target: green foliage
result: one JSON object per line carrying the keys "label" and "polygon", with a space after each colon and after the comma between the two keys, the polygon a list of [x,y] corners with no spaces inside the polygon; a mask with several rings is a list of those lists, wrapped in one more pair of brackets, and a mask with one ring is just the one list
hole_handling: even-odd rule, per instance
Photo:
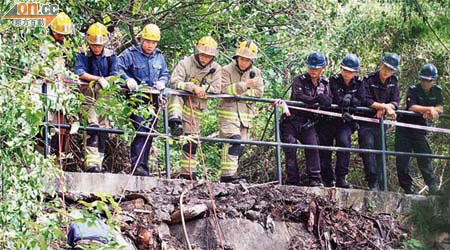
{"label": "green foliage", "polygon": [[[0,160],[3,176],[3,191],[1,212],[0,246],[10,242],[20,249],[35,245],[60,236],[56,229],[53,217],[45,226],[35,223],[47,206],[59,207],[59,203],[43,204],[43,178],[58,175],[58,170],[51,160],[45,159],[34,150],[35,143],[33,138],[42,127],[45,110],[56,110],[72,116],[72,121],[85,126],[87,121],[78,119],[83,113],[81,105],[86,99],[74,86],[68,85],[69,93],[61,93],[57,91],[53,99],[37,95],[32,83],[38,81],[61,82],[62,78],[78,79],[70,71],[79,47],[86,47],[83,35],[78,31],[84,25],[109,19],[116,28],[110,46],[115,49],[117,54],[133,44],[137,44],[137,36],[146,23],[157,23],[162,29],[162,38],[158,46],[162,50],[171,69],[185,56],[194,53],[196,41],[204,35],[212,35],[219,43],[220,55],[215,60],[222,65],[229,64],[237,42],[246,39],[254,40],[261,49],[262,57],[256,61],[256,66],[262,69],[266,82],[265,97],[288,99],[290,84],[294,76],[305,70],[305,57],[312,51],[321,51],[327,56],[328,64],[324,75],[338,73],[340,61],[345,54],[352,52],[358,55],[362,63],[361,76],[376,69],[384,52],[397,52],[402,58],[399,76],[402,93],[402,104],[408,86],[417,82],[417,73],[424,63],[435,63],[441,75],[438,83],[442,86],[447,114],[450,93],[449,10],[449,1],[365,1],[347,0],[301,1],[297,0],[223,1],[189,0],[184,1],[168,0],[146,1],[109,1],[71,0],[63,2],[55,1],[72,19],[75,25],[75,34],[69,37],[62,46],[55,44],[42,28],[13,28],[10,21],[1,20],[0,27]],[[112,126],[127,131],[122,138],[130,143],[135,131],[128,117],[134,113],[149,115],[157,111],[142,107],[134,110],[138,98],[126,98],[115,84],[111,84],[111,88],[103,91],[103,96],[109,96],[95,103],[100,114],[107,114]],[[253,181],[264,182],[275,179],[276,162],[273,148],[260,147],[248,147],[241,160],[246,168],[241,170]],[[251,134],[254,139],[274,140],[274,123],[269,111],[258,116]],[[202,147],[208,172],[213,179],[218,176],[221,144],[203,143]],[[202,136],[214,136],[218,129],[216,108],[219,101],[212,100],[202,124]],[[448,135],[433,133],[430,138],[432,150],[436,154],[450,155],[450,143]],[[361,162],[357,155],[353,153],[350,180],[360,186],[365,185]],[[178,150],[185,140],[171,142],[171,162],[174,172],[178,170],[180,154]],[[442,180],[441,184],[449,183],[448,161],[435,160],[436,171]],[[399,190],[396,179],[394,158],[390,157],[388,162],[389,186],[392,190]],[[412,168],[415,184],[420,187],[424,186],[419,172]],[[155,142],[160,156],[164,150],[163,137]],[[13,6],[13,1],[6,1],[2,7],[2,15]],[[439,127],[449,127],[449,119],[436,122]],[[164,171],[164,156],[158,158],[159,170]],[[393,150],[393,138],[392,133],[387,140],[388,149]],[[115,78],[110,83],[124,83],[119,79]],[[258,104],[258,108],[263,108],[268,104]],[[157,130],[162,131],[161,121]],[[432,220],[424,219],[423,223]]]}
{"label": "green foliage", "polygon": [[[46,111],[61,112],[73,117],[81,112],[81,104],[84,97],[79,94],[76,86],[61,84],[64,78],[77,78],[65,66],[70,58],[66,56],[75,46],[68,40],[63,46],[57,45],[39,29],[25,30],[2,24],[0,28],[2,32],[1,40],[0,59],[0,165],[1,170],[0,219],[0,248],[25,249],[45,249],[49,247],[48,242],[57,242],[64,241],[66,235],[61,230],[61,224],[65,223],[64,217],[57,217],[62,204],[57,200],[51,203],[43,200],[48,196],[55,196],[54,190],[46,184],[50,181],[57,180],[62,173],[55,163],[55,157],[45,159],[36,149],[36,135],[43,130],[43,123]],[[124,128],[133,127],[127,118],[132,112],[138,112],[128,107],[134,103],[126,101],[122,102],[114,98],[118,90],[117,86],[107,90],[107,94],[113,96],[109,100],[97,103],[99,111],[111,107],[117,112],[126,115],[125,118],[119,115],[112,116],[111,121]],[[48,82],[49,96],[40,95],[42,82]],[[3,46],[3,44],[14,44],[14,50],[21,53],[14,52],[11,46]],[[133,129],[128,129],[128,134],[133,135]],[[67,89],[62,91],[60,85],[64,85]],[[147,114],[153,111],[145,110]]]}
{"label": "green foliage", "polygon": [[423,244],[418,241],[414,239],[413,239],[406,241],[404,244],[405,248],[409,250],[425,250],[427,249]]}
{"label": "green foliage", "polygon": [[[41,127],[45,113],[43,107],[49,107],[57,101],[49,101],[32,92],[31,81],[38,79],[32,72],[38,74],[50,72],[59,74],[62,69],[58,67],[50,67],[52,62],[45,59],[39,51],[39,44],[45,43],[46,39],[37,42],[35,34],[39,34],[39,29],[26,32],[2,25],[0,25],[2,43],[18,44],[15,49],[21,53],[13,52],[9,46],[2,45],[0,51],[0,94],[0,164],[2,176],[0,202],[0,248],[25,249],[48,249],[48,242],[62,239],[64,235],[61,230],[59,219],[53,214],[45,212],[60,207],[60,202],[44,202],[45,195],[55,196],[53,189],[48,189],[44,186],[45,180],[56,179],[61,173],[52,161],[56,159],[46,159],[34,149],[36,143],[32,139],[38,132]],[[76,105],[68,99],[71,107],[65,107],[68,112],[76,109]],[[27,68],[27,72],[17,70],[13,68],[7,68],[6,65],[12,65],[22,69]],[[10,39],[4,39],[10,35]]]}
{"label": "green foliage", "polygon": [[[104,221],[107,226],[109,226],[111,234],[111,238],[114,239],[113,231],[120,232],[120,223],[118,215],[122,208],[119,205],[110,194],[100,193],[96,193],[95,195],[100,199],[92,202],[79,201],[80,205],[84,206],[84,209],[81,210],[75,209],[71,212],[72,218],[72,223],[86,223],[90,226],[97,225],[99,220]],[[97,245],[88,247],[83,249],[97,249],[106,250],[121,249],[125,249],[125,246],[120,246],[118,242],[113,240],[106,245],[99,246]]]}
{"label": "green foliage", "polygon": [[[450,219],[449,221],[450,208],[449,204],[450,198],[450,193],[448,189],[444,189],[440,191],[439,195],[427,197],[426,200],[416,203],[413,207],[412,212],[409,218],[409,222],[413,225],[415,230],[414,234],[429,247],[434,249],[439,247],[440,238],[446,237],[448,241],[448,232],[450,232]],[[423,248],[415,248],[419,250]]]}

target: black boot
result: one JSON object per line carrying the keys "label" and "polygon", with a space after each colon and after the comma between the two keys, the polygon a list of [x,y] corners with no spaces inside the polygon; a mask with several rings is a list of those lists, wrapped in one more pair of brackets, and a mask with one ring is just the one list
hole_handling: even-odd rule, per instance
{"label": "black boot", "polygon": [[237,184],[241,181],[242,181],[246,182],[245,178],[238,177],[237,175],[227,175],[225,176],[221,176],[220,178],[220,182],[223,183],[230,183]]}
{"label": "black boot", "polygon": [[138,166],[135,170],[133,174],[135,176],[150,176],[150,175],[148,170]]}
{"label": "black boot", "polygon": [[188,180],[193,180],[193,181],[197,180],[197,176],[195,172],[194,171],[191,175],[187,174],[180,174],[179,177],[180,178]]}
{"label": "black boot", "polygon": [[429,185],[428,186],[428,193],[432,195],[435,194],[437,194],[439,190],[437,185],[435,184],[431,184]]}
{"label": "black boot", "polygon": [[86,172],[95,173],[102,173],[103,171],[102,167],[101,167],[97,165],[91,165],[86,168]]}
{"label": "black boot", "polygon": [[414,190],[410,187],[404,189],[405,193],[406,194],[417,195],[417,192],[413,191]]}
{"label": "black boot", "polygon": [[323,181],[324,186],[327,187],[334,187],[335,186],[334,181],[330,180],[332,181]]}
{"label": "black boot", "polygon": [[171,134],[174,136],[181,136],[183,133],[183,129],[182,122],[178,119],[174,119],[169,121],[169,125],[171,130]]}
{"label": "black boot", "polygon": [[369,188],[369,191],[377,192],[379,191],[378,184],[379,183],[375,182],[374,183],[370,183],[368,184]]}
{"label": "black boot", "polygon": [[309,186],[312,187],[323,187],[322,183],[321,183],[319,178],[310,178],[309,181]]}
{"label": "black boot", "polygon": [[345,177],[338,177],[336,181],[336,187],[343,188],[349,188],[351,187],[350,184],[347,183],[345,179]]}

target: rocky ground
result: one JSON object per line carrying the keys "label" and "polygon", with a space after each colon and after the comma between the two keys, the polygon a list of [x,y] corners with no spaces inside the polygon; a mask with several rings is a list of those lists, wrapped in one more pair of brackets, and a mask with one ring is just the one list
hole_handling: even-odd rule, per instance
{"label": "rocky ground", "polygon": [[[245,183],[237,184],[209,184],[205,182],[185,182],[174,185],[159,185],[151,190],[139,192],[125,192],[120,204],[121,210],[120,214],[121,228],[124,235],[133,241],[137,249],[189,249],[183,229],[186,228],[192,249],[399,249],[406,232],[398,220],[388,214],[376,214],[368,210],[358,211],[351,208],[339,208],[331,198],[320,197],[293,186],[279,186],[272,183],[250,185]],[[80,206],[78,200],[90,201],[97,199],[94,195],[84,195],[73,193],[67,193],[64,198],[69,206]],[[185,227],[182,226],[180,212],[183,203]],[[115,196],[117,202],[121,197]]]}

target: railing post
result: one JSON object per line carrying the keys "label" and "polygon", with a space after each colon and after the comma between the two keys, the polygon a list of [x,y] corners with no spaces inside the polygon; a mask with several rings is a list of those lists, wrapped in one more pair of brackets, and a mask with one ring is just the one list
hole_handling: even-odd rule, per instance
{"label": "railing post", "polygon": [[383,116],[380,120],[381,136],[381,142],[382,158],[382,162],[383,180],[383,190],[386,191],[387,191],[387,175],[386,156],[386,151],[385,134],[384,119]]}
{"label": "railing post", "polygon": [[47,95],[47,84],[45,83],[43,83],[43,88],[42,88],[44,96],[45,96],[45,103],[44,107],[45,111],[44,130],[44,157],[47,158],[49,153],[49,149],[48,126],[48,110],[47,106],[48,102]]}
{"label": "railing post", "polygon": [[282,178],[281,159],[281,148],[280,141],[281,143],[280,137],[279,118],[278,109],[278,105],[275,105],[274,114],[275,112],[275,134],[277,145],[276,153],[277,161],[278,179],[279,184],[281,185],[282,183]]}
{"label": "railing post", "polygon": [[171,176],[170,159],[170,148],[169,142],[170,138],[168,126],[168,105],[166,102],[163,106],[164,112],[164,133],[166,137],[165,142],[165,160],[166,172],[166,176],[169,180]]}

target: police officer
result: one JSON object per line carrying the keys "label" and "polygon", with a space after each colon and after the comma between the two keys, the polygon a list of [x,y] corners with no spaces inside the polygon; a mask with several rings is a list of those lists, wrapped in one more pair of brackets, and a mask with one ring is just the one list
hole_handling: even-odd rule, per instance
{"label": "police officer", "polygon": [[[222,74],[222,92],[230,95],[237,96],[262,97],[264,92],[264,85],[261,70],[253,65],[254,61],[259,57],[257,45],[251,41],[245,41],[240,43],[233,58],[235,61],[223,67]],[[255,102],[244,101],[232,99],[221,99],[219,106],[219,135],[224,138],[248,140],[248,131],[252,124],[252,120],[256,113]],[[242,153],[244,147],[238,143],[229,144],[225,143],[223,149],[221,159],[221,182],[235,182],[238,180],[237,173],[239,157]]]}
{"label": "police officer", "polygon": [[[329,82],[330,87],[333,98],[333,104],[337,104],[343,111],[343,118],[330,118],[325,120],[321,120],[318,124],[318,132],[320,145],[327,146],[334,146],[334,140],[337,147],[351,147],[351,134],[356,131],[358,124],[352,119],[349,111],[349,107],[361,106],[364,102],[365,94],[365,88],[361,81],[358,77],[358,73],[360,65],[359,60],[355,54],[348,54],[343,59],[341,63],[341,73],[330,77]],[[335,173],[332,165],[332,151],[320,150],[320,162],[322,181],[326,187],[333,187],[336,179],[336,187],[348,188],[351,186],[346,182],[345,177],[348,173],[350,156],[350,152],[337,152],[336,166]]]}
{"label": "police officer", "polygon": [[[308,68],[306,73],[296,76],[293,81],[291,96],[290,100],[303,102],[309,105],[319,105],[325,107],[331,106],[332,100],[332,96],[329,87],[328,80],[321,75],[326,65],[325,57],[320,52],[313,52],[308,57],[306,63]],[[315,125],[318,118],[313,114],[293,109],[290,116],[283,114],[282,121],[280,125],[282,142],[296,144],[298,139],[302,144],[314,145],[318,145],[319,143]],[[310,186],[321,186],[320,175],[321,174],[319,152],[317,149],[305,149],[306,163]],[[285,184],[292,185],[299,185],[300,180],[297,159],[297,148],[283,148],[285,154],[287,179]]]}
{"label": "police officer", "polygon": [[[376,111],[375,118],[381,118],[386,115],[387,119],[396,119],[396,115],[395,111],[399,105],[399,96],[400,92],[399,88],[398,79],[394,76],[394,72],[397,71],[400,63],[400,58],[397,54],[391,53],[387,53],[383,58],[378,71],[373,72],[364,77],[363,82],[366,89],[366,105],[370,107]],[[381,154],[362,153],[362,156],[364,168],[370,191],[377,191],[383,188],[383,183],[382,158]],[[381,150],[381,133],[379,123],[360,122],[360,128],[358,132],[358,137],[360,148]],[[367,115],[373,117],[374,113]]]}
{"label": "police officer", "polygon": [[[113,51],[104,47],[108,40],[108,32],[106,27],[100,23],[95,23],[88,28],[86,35],[86,40],[89,44],[89,50],[80,52],[77,56],[75,63],[75,73],[83,82],[95,82],[93,88],[86,86],[81,86],[81,90],[85,97],[87,97],[84,105],[87,115],[88,125],[92,127],[99,127],[106,128],[107,124],[106,117],[98,115],[94,107],[94,102],[101,96],[98,90],[108,88],[109,84],[107,79],[112,76],[118,74],[117,67],[117,59]],[[86,169],[89,172],[102,172],[102,164],[106,147],[107,133],[87,131],[88,138],[86,140],[86,155],[85,159]]]}
{"label": "police officer", "polygon": [[[185,135],[192,135],[197,136],[200,132],[200,126],[203,114],[206,110],[207,106],[207,100],[205,97],[206,91],[217,94],[221,93],[221,66],[213,60],[218,53],[217,48],[217,42],[210,36],[205,36],[198,41],[197,47],[197,53],[183,59],[175,68],[172,74],[170,84],[171,88],[188,91],[193,93],[194,97],[183,97],[174,95],[170,96],[169,109],[172,120],[168,120],[178,124],[172,126],[177,126],[181,125]],[[197,163],[196,159],[197,143],[191,141],[183,145],[182,149],[181,166],[181,173],[180,177],[188,179],[196,179],[196,167]],[[178,131],[174,127],[173,130]]]}
{"label": "police officer", "polygon": [[[169,74],[164,57],[161,52],[156,46],[160,40],[160,29],[154,24],[148,24],[143,29],[140,36],[140,45],[135,47],[131,47],[122,52],[119,56],[118,61],[118,70],[122,78],[126,80],[127,87],[131,91],[135,91],[141,86],[153,87],[159,90],[163,90],[167,85]],[[134,175],[149,176],[148,161],[152,141],[151,136],[146,144],[146,137],[136,136],[131,145],[131,163],[133,168],[137,166]],[[146,118],[142,116],[132,115],[131,118],[133,121],[137,131],[148,132],[155,117],[153,116]],[[157,95],[151,95],[149,99],[143,97],[143,101],[147,104],[153,105],[157,110],[158,106]],[[141,150],[144,154],[139,158]]]}
{"label": "police officer", "polygon": [[[438,119],[443,110],[443,98],[440,86],[435,85],[438,75],[437,68],[432,64],[425,64],[421,69],[419,73],[420,83],[409,87],[407,93],[406,100],[407,110],[415,112],[421,113],[423,117],[415,116],[404,116],[400,117],[399,121],[414,124],[425,126],[429,126],[431,120]],[[397,127],[395,138],[395,151],[410,152],[432,154],[425,131],[416,129],[401,127]],[[412,179],[409,173],[409,156],[399,155],[396,159],[397,172],[400,185],[407,194],[414,194],[412,187]],[[437,192],[436,177],[433,171],[432,162],[430,158],[422,157],[417,157],[417,162],[425,182],[428,186],[430,193]]]}

